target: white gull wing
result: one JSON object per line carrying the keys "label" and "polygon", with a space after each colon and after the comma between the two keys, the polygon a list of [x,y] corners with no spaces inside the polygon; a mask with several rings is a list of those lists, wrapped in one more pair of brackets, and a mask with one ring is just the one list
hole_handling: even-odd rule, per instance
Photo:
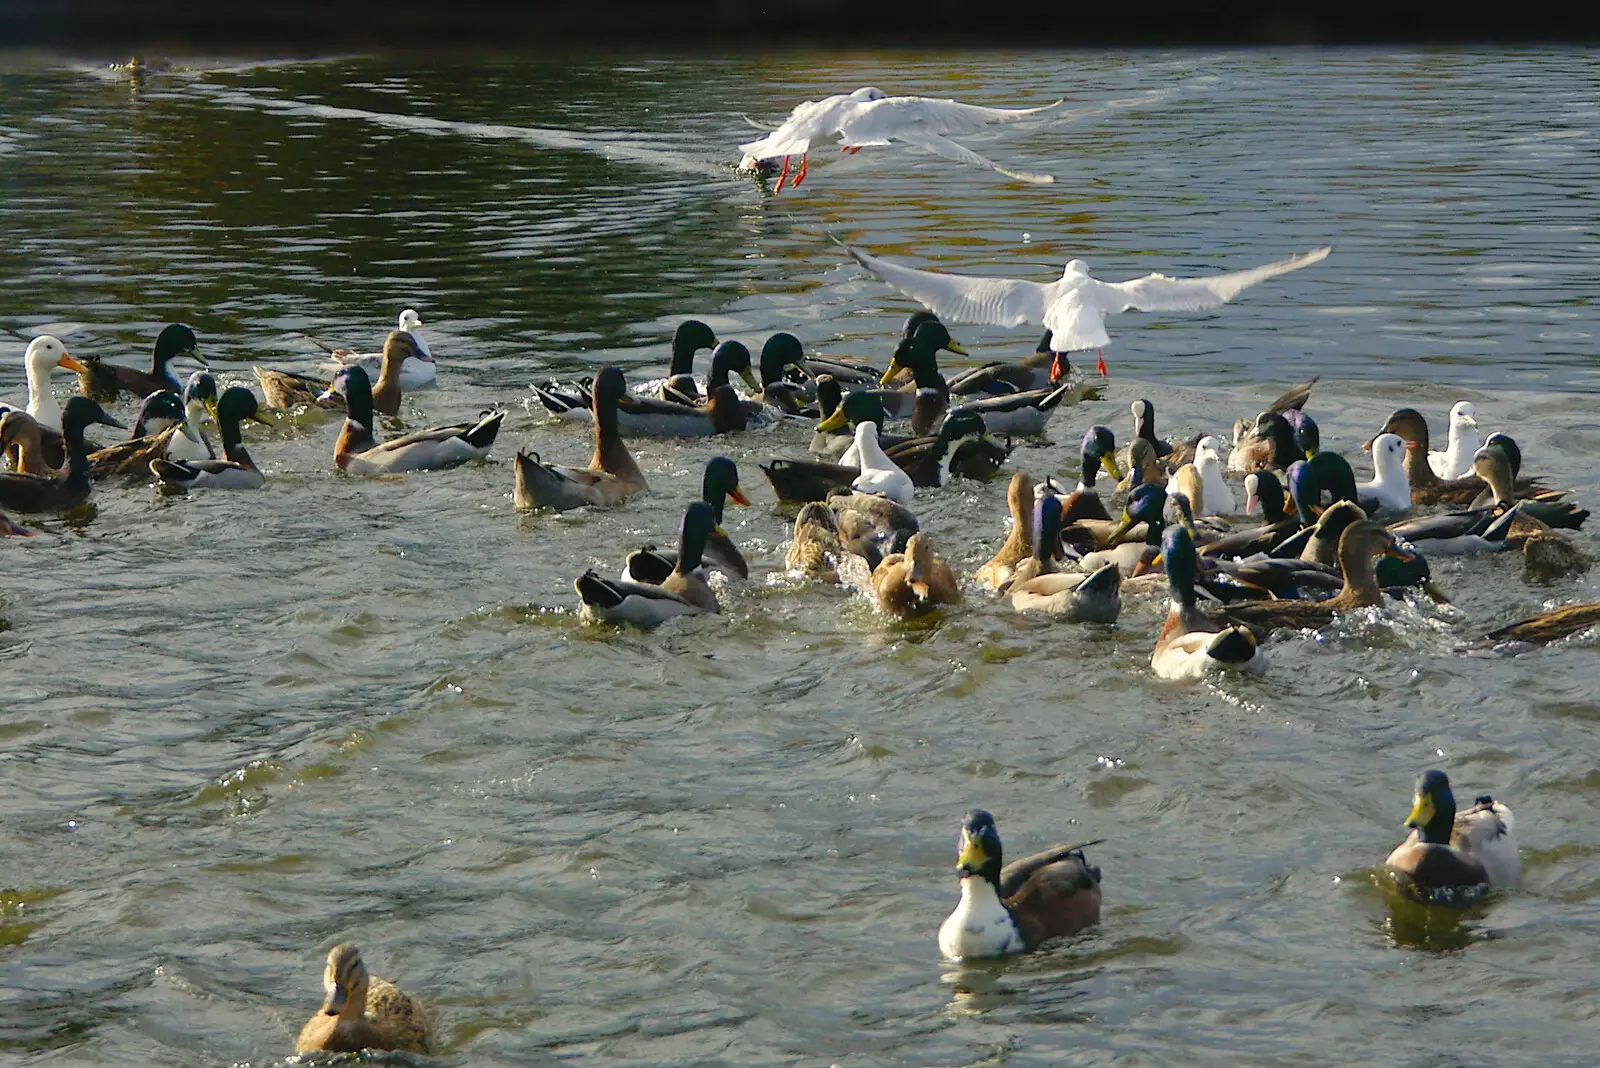
{"label": "white gull wing", "polygon": [[847,252],[863,267],[887,284],[923,304],[940,317],[960,321],[1011,327],[1029,323],[1043,326],[1047,307],[1056,301],[1066,286],[1076,284],[1076,280],[1044,284],[1023,280],[981,277],[923,271],[888,262],[845,245]]}
{"label": "white gull wing", "polygon": [[1196,278],[1173,278],[1157,273],[1120,283],[1106,283],[1091,279],[1085,281],[1082,292],[1085,303],[1098,307],[1102,313],[1123,311],[1131,308],[1147,311],[1182,311],[1215,308],[1229,301],[1244,289],[1263,281],[1321,261],[1332,251],[1330,245],[1252,269]]}
{"label": "white gull wing", "polygon": [[904,139],[904,131],[912,131],[942,135],[973,132],[993,123],[1018,121],[1060,107],[1064,100],[1034,108],[993,108],[961,103],[951,99],[940,99],[912,96],[895,96],[861,103],[843,112],[840,117],[839,131],[845,143],[852,145],[887,144],[890,138]]}
{"label": "white gull wing", "polygon": [[934,133],[925,131],[906,131],[894,135],[897,139],[909,145],[922,148],[935,154],[964,163],[983,167],[1017,180],[1033,184],[1053,184],[1053,176],[1036,172],[1017,171],[1006,168],[967,148]]}
{"label": "white gull wing", "polygon": [[756,159],[765,159],[806,153],[812,141],[836,133],[844,115],[858,107],[882,97],[881,92],[870,87],[864,87],[849,94],[837,94],[818,101],[805,101],[795,106],[786,120],[765,137],[740,145],[742,153]]}

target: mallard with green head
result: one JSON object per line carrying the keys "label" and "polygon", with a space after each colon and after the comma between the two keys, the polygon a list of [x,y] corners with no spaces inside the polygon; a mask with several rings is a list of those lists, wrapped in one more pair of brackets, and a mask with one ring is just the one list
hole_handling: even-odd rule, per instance
{"label": "mallard with green head", "polygon": [[[785,332],[772,334],[763,345],[759,363],[759,388],[752,400],[768,405],[786,415],[801,415],[805,413],[806,389],[791,377],[806,378],[805,360],[801,343],[795,335]],[[837,386],[837,380],[830,377],[831,381]],[[813,391],[820,386],[820,379]]]}
{"label": "mallard with green head", "polygon": [[[1107,564],[1115,563],[1125,577],[1133,577],[1149,570],[1160,553],[1166,521],[1167,494],[1163,487],[1147,483],[1137,487],[1125,503],[1122,515],[1099,542],[1106,547],[1084,554],[1079,562],[1084,571],[1094,571]],[[1122,541],[1124,537],[1138,534],[1137,527],[1144,524],[1142,540]],[[1095,521],[1080,521],[1074,526],[1095,529]]]}
{"label": "mallard with green head", "polygon": [[110,417],[97,402],[81,396],[69,399],[62,416],[63,432],[68,457],[66,466],[57,476],[36,476],[13,472],[0,474],[0,506],[19,512],[59,512],[73,508],[90,498],[92,482],[84,433],[87,426],[97,423],[123,429],[125,425]]}
{"label": "mallard with green head", "polygon": [[1238,625],[1222,627],[1198,608],[1194,589],[1200,563],[1187,527],[1177,524],[1166,531],[1161,545],[1170,595],[1169,612],[1151,653],[1151,666],[1157,676],[1168,679],[1193,680],[1213,673],[1232,670],[1252,674],[1265,672],[1265,658],[1249,628]]}
{"label": "mallard with green head", "polygon": [[94,451],[89,456],[91,478],[99,481],[115,476],[148,477],[150,462],[167,456],[170,443],[180,435],[185,415],[184,405],[180,397],[171,391],[164,390],[149,394],[143,401],[132,435],[129,439]]}
{"label": "mallard with green head", "polygon": [[[702,499],[712,507],[716,526],[707,542],[704,554],[706,566],[721,571],[730,578],[744,580],[749,578],[748,565],[737,547],[722,528],[725,505],[729,499],[739,506],[750,506],[750,501],[740,489],[737,466],[731,458],[720,456],[707,461],[702,482]],[[629,554],[622,576],[622,580],[659,584],[665,581],[675,567],[676,558],[661,553],[651,545]]]}
{"label": "mallard with green head", "polygon": [[961,895],[958,905],[940,927],[938,939],[942,955],[953,960],[982,959],[1032,951],[1050,939],[1074,934],[1099,922],[1102,896],[1100,868],[1090,865],[1082,850],[1102,840],[1056,846],[1003,866],[1003,850],[992,814],[977,808],[964,816],[957,847]]}
{"label": "mallard with green head", "polygon": [[1488,795],[1479,796],[1471,807],[1458,813],[1447,775],[1440,770],[1429,770],[1418,777],[1411,811],[1405,823],[1412,833],[1390,853],[1385,863],[1385,872],[1401,893],[1428,904],[1466,905],[1478,900],[1491,889],[1514,886],[1520,876],[1520,861],[1513,834],[1513,820],[1510,808]]}
{"label": "mallard with green head", "polygon": [[451,468],[472,460],[486,457],[496,438],[505,415],[504,410],[487,412],[474,422],[429,428],[379,443],[375,435],[370,380],[361,366],[350,366],[336,374],[331,390],[344,396],[347,416],[335,445],[334,460],[338,470],[357,475],[376,475]]}
{"label": "mallard with green head", "polygon": [[1061,571],[1062,500],[1054,495],[1047,494],[1037,499],[1033,521],[1034,530],[1032,555],[1018,564],[1005,591],[1010,597],[1015,611],[1048,614],[1065,621],[1114,623],[1120,613],[1121,571],[1115,563],[1107,563],[1092,572]]}
{"label": "mallard with green head", "polygon": [[[705,322],[691,319],[680,323],[675,330],[671,345],[671,356],[667,376],[659,390],[659,399],[697,406],[703,402],[703,396],[693,375],[693,363],[696,353],[702,349],[714,349],[719,344],[714,332]],[[746,350],[746,371],[748,371],[748,351]]]}
{"label": "mallard with green head", "polygon": [[708,540],[718,529],[711,506],[703,501],[693,501],[687,508],[681,525],[677,558],[672,571],[660,585],[607,580],[591,569],[573,583],[582,603],[581,614],[585,621],[625,622],[650,628],[678,616],[718,612],[717,597],[705,580],[703,554]]}
{"label": "mallard with green head", "polygon": [[[161,331],[156,340],[149,371],[117,365],[105,364],[116,375],[116,388],[120,391],[128,391],[141,398],[160,390],[182,391],[183,385],[173,374],[168,366],[171,360],[181,357],[191,358],[203,364],[208,363],[200,352],[197,338],[191,328],[182,324],[170,324]],[[80,386],[85,396],[104,391],[106,379],[100,379],[87,369],[80,372]]]}
{"label": "mallard with green head", "polygon": [[355,1052],[368,1049],[429,1053],[427,1022],[421,1004],[397,989],[392,983],[369,974],[355,945],[343,942],[329,951],[324,972],[325,1001],[321,1009],[303,1026],[296,1042],[296,1052]]}
{"label": "mallard with green head", "polygon": [[271,419],[260,413],[255,395],[245,387],[233,386],[224,390],[217,404],[217,416],[223,443],[224,459],[175,461],[160,458],[150,459],[149,470],[165,484],[185,489],[213,488],[224,489],[257,489],[264,485],[265,477],[253,461],[243,443],[241,426],[244,421],[251,420],[267,426],[275,425]]}

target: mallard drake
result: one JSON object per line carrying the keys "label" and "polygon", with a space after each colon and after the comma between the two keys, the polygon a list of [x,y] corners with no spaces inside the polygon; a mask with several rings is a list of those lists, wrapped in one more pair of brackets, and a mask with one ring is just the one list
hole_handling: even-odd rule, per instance
{"label": "mallard drake", "polygon": [[1249,626],[1259,640],[1274,628],[1317,629],[1332,621],[1337,613],[1383,603],[1384,596],[1375,575],[1373,557],[1380,554],[1408,560],[1410,554],[1399,547],[1394,535],[1373,520],[1360,520],[1347,526],[1339,537],[1338,556],[1343,582],[1340,592],[1327,600],[1317,601],[1282,599],[1232,605],[1223,611],[1228,622]]}
{"label": "mallard drake", "polygon": [[1108,563],[1091,573],[1061,571],[1058,562],[1061,556],[1062,498],[1046,493],[1036,501],[1033,519],[1033,553],[1017,565],[1005,590],[1017,612],[1041,612],[1069,621],[1115,622],[1120,612],[1121,572],[1115,563]]}
{"label": "mallard drake", "polygon": [[[145,399],[131,438],[91,452],[88,457],[92,479],[99,481],[114,476],[147,477],[151,460],[166,457],[170,442],[179,435],[184,415],[184,406],[177,394],[163,390],[148,395]],[[159,424],[152,432],[151,427]]]}
{"label": "mallard drake", "polygon": [[1575,504],[1560,500],[1565,491],[1536,491],[1520,500],[1515,496],[1515,473],[1520,461],[1520,451],[1513,440],[1504,435],[1494,433],[1472,458],[1472,473],[1488,487],[1473,503],[1476,508],[1488,505],[1506,509],[1516,502],[1522,515],[1546,526],[1568,529],[1579,529],[1591,513]]}
{"label": "mallard drake", "polygon": [[[671,356],[667,376],[658,393],[659,399],[697,406],[702,402],[702,396],[693,374],[693,362],[696,353],[702,349],[715,349],[719,342],[713,330],[704,322],[692,319],[683,321],[676,327],[671,344]],[[745,355],[748,362],[748,350]]]}
{"label": "mallard drake", "polygon": [[1074,389],[1069,383],[1052,388],[989,395],[977,390],[958,406],[950,407],[952,388],[937,370],[936,348],[954,345],[942,324],[931,319],[920,323],[913,338],[902,341],[882,380],[885,385],[903,370],[909,369],[914,377],[916,393],[910,402],[913,434],[931,434],[942,414],[945,419],[958,412],[969,412],[980,416],[990,433],[1028,435],[1040,433],[1053,412]]}
{"label": "mallard drake", "polygon": [[912,479],[878,446],[876,425],[870,422],[862,422],[856,426],[855,447],[859,459],[860,471],[851,484],[852,489],[862,493],[882,495],[902,505],[910,506],[914,497]]}
{"label": "mallard drake", "polygon": [[[187,379],[182,390],[183,416],[174,435],[169,440],[164,456],[179,460],[203,460],[216,458],[216,451],[202,429],[202,424],[207,415],[214,418],[218,395],[215,379],[206,371],[194,371]],[[139,473],[143,474],[145,464],[139,464]]]}
{"label": "mallard drake", "polygon": [[81,396],[70,398],[62,416],[63,431],[68,460],[65,468],[58,476],[37,476],[13,472],[0,474],[0,506],[20,512],[60,512],[74,507],[89,499],[92,487],[84,429],[94,423],[125,429],[124,425],[108,415],[98,403]]}
{"label": "mallard drake", "polygon": [[1003,849],[992,815],[978,808],[965,814],[958,844],[958,865],[961,893],[959,904],[939,928],[940,953],[952,960],[979,959],[1032,951],[1051,938],[1070,936],[1099,922],[1102,896],[1100,868],[1089,864],[1082,850],[1102,840],[1053,847],[1003,866]]}
{"label": "mallard drake", "polygon": [[1600,625],[1600,601],[1568,605],[1506,625],[1488,633],[1488,638],[1497,641],[1515,641],[1543,644],[1584,632]]}
{"label": "mallard drake", "polygon": [[[868,386],[879,383],[884,374],[864,363],[853,361],[844,361],[821,358],[810,358],[803,363],[807,371],[817,378],[824,374],[832,375],[838,382],[855,387]],[[900,341],[910,340],[924,322],[937,321],[937,317],[924,309],[909,314],[903,324]]]}
{"label": "mallard drake", "polygon": [[427,1023],[421,1004],[385,980],[369,975],[356,945],[344,942],[329,951],[324,973],[325,1002],[303,1027],[296,1041],[296,1052],[353,1052],[368,1049],[429,1053]]}
{"label": "mallard drake", "polygon": [[1112,517],[1098,494],[1097,484],[1098,474],[1103,471],[1114,480],[1123,477],[1115,460],[1116,451],[1113,431],[1102,425],[1093,425],[1085,431],[1080,448],[1080,475],[1075,487],[1063,502],[1063,524],[1071,524],[1085,519],[1109,522]]}
{"label": "mallard drake", "polygon": [[1161,678],[1190,680],[1223,670],[1236,670],[1251,674],[1265,672],[1265,658],[1249,628],[1237,625],[1222,628],[1197,608],[1194,586],[1198,573],[1198,558],[1189,532],[1183,525],[1175,525],[1164,533],[1162,548],[1170,595],[1169,611],[1151,654],[1151,668]]}
{"label": "mallard drake", "polygon": [[[181,356],[192,358],[203,364],[208,363],[200,352],[196,336],[188,326],[181,324],[170,324],[161,331],[155,343],[150,371],[110,364],[102,365],[115,371],[117,390],[130,392],[141,398],[152,392],[163,390],[182,392],[183,385],[172,373],[168,366],[170,361]],[[93,392],[103,392],[106,383],[98,380],[86,367],[79,371],[81,392],[86,396]]]}
{"label": "mallard drake", "polygon": [[374,394],[378,412],[391,415],[398,411],[398,392],[414,392],[436,382],[437,366],[428,344],[414,331],[423,324],[415,309],[406,308],[399,313],[394,333],[404,333],[409,343],[392,375],[396,397],[394,410],[386,409],[384,400],[377,400],[383,392],[384,365],[388,342],[386,338],[384,350],[377,353],[356,353],[349,350],[337,349],[330,353],[330,358],[341,367],[360,366],[374,383]]}
{"label": "mallard drake", "polygon": [[1479,796],[1471,807],[1458,813],[1447,776],[1440,770],[1428,770],[1417,779],[1412,809],[1404,825],[1413,832],[1387,856],[1384,871],[1401,893],[1428,904],[1464,905],[1478,900],[1491,889],[1512,886],[1520,879],[1520,861],[1513,834],[1513,819],[1509,807],[1487,795]]}
{"label": "mallard drake", "polygon": [[334,410],[344,410],[343,396],[331,391],[332,380],[252,365],[252,372],[261,386],[266,403],[269,407],[285,411],[301,406]]}
{"label": "mallard drake", "polygon": [[249,389],[234,385],[224,390],[217,404],[217,419],[221,430],[224,458],[219,460],[199,460],[173,461],[162,458],[150,459],[148,469],[165,484],[184,488],[257,489],[264,485],[265,476],[254,463],[242,441],[241,423],[248,419],[269,426],[275,425],[272,420],[259,413],[257,400]]}
{"label": "mallard drake", "polygon": [[[740,489],[736,463],[728,457],[717,456],[707,462],[702,479],[702,500],[712,507],[715,527],[707,541],[704,554],[707,567],[722,571],[731,578],[744,580],[749,578],[748,565],[737,547],[722,527],[725,505],[728,499],[741,506],[750,506],[750,501]],[[676,558],[666,556],[652,547],[646,547],[629,554],[622,579],[657,584],[662,583],[675,567]]]}
{"label": "mallard drake", "polygon": [[37,476],[51,476],[56,472],[45,463],[42,439],[42,429],[32,416],[20,409],[8,409],[0,413],[0,453],[6,457],[10,470],[18,473]]}
{"label": "mallard drake", "polygon": [[871,588],[878,607],[886,613],[901,619],[910,618],[938,606],[958,602],[960,594],[953,571],[943,560],[937,557],[927,536],[919,532],[910,536],[903,552],[886,555],[874,568],[871,574]]}
{"label": "mallard drake", "polygon": [[[40,428],[43,461],[50,469],[65,466],[66,452],[61,432],[62,411],[50,388],[51,373],[58,367],[82,373],[85,366],[69,354],[64,344],[53,335],[41,335],[30,341],[23,358],[29,397],[24,411],[33,418]],[[0,402],[0,414],[17,409]]]}
{"label": "mallard drake", "polygon": [[1326,496],[1329,504],[1342,500],[1359,503],[1365,512],[1371,501],[1370,494],[1364,502],[1358,490],[1353,471],[1348,462],[1338,453],[1324,450],[1312,457],[1296,462],[1286,469],[1289,492],[1303,525],[1312,526]]}
{"label": "mallard drake", "polygon": [[617,416],[617,402],[626,392],[625,380],[620,368],[606,367],[596,377],[593,399],[594,451],[586,468],[562,467],[541,462],[538,456],[519,451],[515,461],[515,504],[518,509],[547,508],[558,511],[589,505],[614,506],[649,487],[619,432]]}
{"label": "mallard drake", "polygon": [[[1306,382],[1288,389],[1253,419],[1235,419],[1233,430],[1233,450],[1229,458],[1229,470],[1243,473],[1271,465],[1283,471],[1287,464],[1272,464],[1272,449],[1263,444],[1260,438],[1247,449],[1241,449],[1253,433],[1264,428],[1268,437],[1277,432],[1268,418],[1268,412],[1285,416],[1286,421],[1290,421],[1289,412],[1300,412],[1309,399],[1313,386],[1321,376],[1315,376]],[[1271,442],[1274,447],[1283,448],[1283,442]],[[1304,458],[1304,456],[1293,456],[1290,461]],[[1291,431],[1296,430],[1294,423],[1290,422]]]}
{"label": "mallard drake", "polygon": [[711,506],[697,499],[688,506],[681,524],[677,558],[673,570],[661,584],[605,580],[591,569],[573,582],[582,602],[581,616],[587,621],[605,620],[651,627],[678,616],[719,612],[716,596],[706,581],[702,564],[705,547],[710,536],[719,531]]}
{"label": "mallard drake", "polygon": [[1052,389],[1036,390],[972,400],[950,408],[945,416],[946,420],[962,414],[972,414],[980,417],[986,429],[992,434],[1027,436],[1040,434],[1055,411],[1074,390],[1072,384],[1064,384]]}
{"label": "mallard drake", "polygon": [[[811,453],[831,459],[841,456],[853,443],[853,429],[840,424],[829,431],[815,430],[809,449]],[[823,374],[816,379],[817,416],[819,423],[827,422],[840,407],[843,400],[843,389],[833,375]]]}
{"label": "mallard drake", "polygon": [[1430,467],[1438,478],[1448,481],[1465,477],[1471,470],[1473,457],[1483,443],[1475,417],[1476,409],[1470,402],[1463,400],[1457,402],[1450,411],[1447,449],[1443,451],[1428,451],[1427,458]]}
{"label": "mallard drake", "polygon": [[[963,371],[946,382],[952,396],[980,397],[987,395],[1003,395],[1039,389],[1050,390],[1058,382],[1052,370],[1055,360],[1055,353],[1037,352],[1016,364],[1007,364],[996,361]],[[887,385],[901,371],[911,367],[903,358],[908,341],[915,340],[927,351],[927,357],[937,372],[937,349],[967,356],[966,350],[952,339],[946,327],[932,313],[922,313],[920,320],[914,312],[907,320],[905,336],[881,382]]]}
{"label": "mallard drake", "polygon": [[[621,432],[629,436],[670,437],[694,437],[741,432],[753,425],[767,425],[775,419],[773,412],[760,402],[741,400],[726,379],[728,364],[743,346],[736,342],[729,342],[738,349],[719,347],[719,356],[708,382],[709,395],[704,404],[692,404],[627,394],[616,401],[618,425]],[[592,395],[585,382],[580,382],[578,392],[574,394],[535,385],[531,387],[547,411],[567,421],[592,422]]]}
{"label": "mallard drake", "polygon": [[[902,443],[918,439],[912,436],[891,434],[885,430],[889,417],[877,390],[857,390],[846,394],[818,423],[814,434],[811,451],[833,456],[841,465],[856,466],[854,447],[854,427],[862,421],[870,421],[878,426],[878,442],[886,451]],[[823,449],[817,449],[818,441],[826,436],[829,440],[825,441]],[[843,441],[842,445],[834,444],[834,438]]]}
{"label": "mallard drake", "polygon": [[[1010,527],[1006,540],[998,551],[978,569],[974,577],[979,584],[997,591],[1010,581],[1017,565],[1030,557],[1033,552],[1033,526],[1031,518],[1035,505],[1035,480],[1025,472],[1017,471],[1013,475],[1007,489],[1007,501],[1010,518]],[[1058,544],[1060,535],[1058,519],[1057,534]]]}
{"label": "mallard drake", "polygon": [[1234,531],[1211,540],[1197,548],[1201,555],[1207,557],[1246,557],[1258,552],[1265,552],[1299,529],[1299,522],[1296,516],[1286,511],[1286,501],[1281,481],[1268,468],[1248,473],[1244,480],[1246,495],[1245,513],[1250,514],[1259,506],[1265,523],[1255,528]]}
{"label": "mallard drake", "polygon": [[752,391],[759,392],[762,384],[753,374],[749,350],[743,343],[732,340],[718,342],[712,352],[703,396],[691,377],[677,376],[668,380],[672,385],[663,384],[660,400],[697,408],[708,406],[720,387],[731,385],[730,375],[737,374]]}
{"label": "mallard drake", "polygon": [[835,583],[839,581],[837,566],[846,551],[840,540],[837,518],[832,508],[822,502],[808,502],[801,508],[796,517],[786,555],[786,568],[826,582]]}
{"label": "mallard drake", "polygon": [[[1086,553],[1081,557],[1080,566],[1084,571],[1094,571],[1109,563],[1116,563],[1125,578],[1135,576],[1148,569],[1160,552],[1166,520],[1167,492],[1160,486],[1147,483],[1136,488],[1125,503],[1122,515],[1100,541],[1104,548]],[[1122,542],[1123,537],[1137,534],[1136,526],[1141,523],[1145,525],[1142,540]],[[1080,521],[1077,526],[1095,528],[1091,521]]]}
{"label": "mallard drake", "polygon": [[1292,557],[1330,567],[1338,567],[1338,545],[1344,531],[1349,525],[1367,519],[1365,511],[1352,500],[1337,500],[1317,515],[1311,524],[1276,546],[1270,551],[1273,557]]}
{"label": "mallard drake", "polygon": [[373,432],[374,419],[368,375],[358,365],[338,372],[331,388],[345,397],[347,416],[335,446],[334,461],[339,470],[355,475],[377,475],[455,467],[470,460],[485,458],[494,442],[506,413],[502,410],[485,413],[476,422],[433,427],[379,443]]}
{"label": "mallard drake", "polygon": [[[786,331],[772,334],[763,345],[760,358],[758,391],[752,399],[772,407],[786,415],[804,415],[805,391],[800,384],[788,378],[791,373],[806,376],[805,362],[802,345],[798,338]],[[829,377],[834,384],[833,400],[836,406],[839,399],[837,380]],[[820,378],[814,389],[820,389]]]}

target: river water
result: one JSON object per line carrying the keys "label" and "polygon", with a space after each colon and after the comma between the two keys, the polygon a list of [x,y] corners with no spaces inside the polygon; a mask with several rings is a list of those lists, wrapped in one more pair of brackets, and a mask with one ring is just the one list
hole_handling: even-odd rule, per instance
{"label": "river water", "polygon": [[[21,347],[47,329],[80,354],[140,363],[164,322],[189,322],[223,382],[252,383],[247,360],[310,371],[323,365],[310,337],[375,349],[400,308],[417,307],[440,366],[438,387],[406,398],[411,427],[509,406],[493,461],[445,473],[363,481],[332,470],[336,421],[307,417],[246,435],[269,480],[262,492],[164,497],[147,485],[97,488],[95,516],[1,544],[0,740],[0,1062],[265,1066],[283,1058],[320,997],[321,956],[339,939],[428,1005],[444,1064],[1593,1065],[1600,948],[1600,683],[1592,636],[1515,658],[1487,651],[1481,632],[1549,604],[1597,598],[1596,573],[1540,586],[1512,555],[1434,562],[1450,606],[1404,606],[1270,644],[1266,678],[1187,685],[1155,681],[1145,664],[1164,604],[1132,602],[1114,628],[1025,621],[980,591],[931,623],[892,626],[858,598],[783,573],[787,525],[756,462],[804,453],[810,429],[788,425],[719,442],[635,442],[653,492],[616,511],[518,516],[510,502],[515,449],[581,464],[585,435],[532,405],[528,383],[620,363],[636,381],[661,374],[673,325],[692,315],[752,347],[782,328],[819,354],[885,358],[910,304],[850,264],[830,236],[921,266],[1045,279],[1081,256],[1105,279],[1239,269],[1331,242],[1328,261],[1249,291],[1218,313],[1114,316],[1105,397],[1062,412],[1013,462],[1037,475],[1076,471],[1075,444],[1091,421],[1127,433],[1130,400],[1153,398],[1165,432],[1221,431],[1311,373],[1324,443],[1352,455],[1395,406],[1421,407],[1437,429],[1458,398],[1521,441],[1529,468],[1595,502],[1600,61],[1588,51],[1281,51],[1242,52],[784,54],[714,57],[191,59],[134,87],[91,59],[0,59],[0,365],[0,397],[22,396]],[[817,153],[804,186],[772,197],[730,168],[754,120],[859,84],[1009,106],[1068,100],[1055,120],[961,139],[1009,167],[1055,174],[1043,189],[899,148]],[[1023,958],[964,968],[939,961],[934,932],[957,898],[953,850],[961,813],[981,804],[1016,856],[1059,840],[1101,837],[1106,909],[1099,929]],[[723,613],[644,633],[580,625],[571,578],[647,540],[669,545],[707,456],[735,458],[755,506],[728,512],[753,580],[722,592]],[[1387,901],[1369,874],[1400,836],[1414,776],[1444,767],[1464,797],[1493,791],[1517,812],[1524,886],[1463,914],[1427,915]],[[1003,537],[1005,479],[918,493],[918,510],[943,554],[970,573]],[[976,358],[1030,353],[1036,330],[956,327]]]}

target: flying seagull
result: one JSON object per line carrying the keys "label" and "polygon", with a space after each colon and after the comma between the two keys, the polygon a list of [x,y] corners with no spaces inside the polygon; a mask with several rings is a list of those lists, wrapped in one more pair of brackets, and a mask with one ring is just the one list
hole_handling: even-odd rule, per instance
{"label": "flying seagull", "polygon": [[[1157,273],[1123,282],[1110,283],[1091,278],[1087,262],[1077,258],[1067,263],[1060,279],[1049,283],[933,272],[904,267],[845,246],[847,252],[864,268],[895,289],[916,300],[941,317],[959,321],[1005,326],[1042,325],[1052,332],[1051,348],[1058,353],[1103,348],[1110,340],[1103,325],[1105,315],[1135,309],[1146,311],[1185,311],[1217,308],[1250,286],[1323,260],[1331,251],[1330,245],[1252,269],[1194,278],[1173,278]],[[1105,376],[1106,368],[1101,350],[1097,370]]]}
{"label": "flying seagull", "polygon": [[972,132],[992,123],[1017,121],[1059,107],[1064,101],[1033,108],[990,108],[943,99],[912,96],[890,96],[875,87],[863,87],[853,92],[799,103],[784,122],[765,137],[739,146],[744,154],[740,168],[751,169],[760,161],[782,157],[783,161],[776,188],[780,193],[793,155],[802,157],[792,184],[796,188],[805,176],[808,150],[812,142],[837,133],[843,151],[854,153],[868,145],[887,145],[893,139],[960,162],[985,167],[1012,178],[1036,184],[1053,183],[1051,175],[1009,170],[950,140],[945,135]]}

